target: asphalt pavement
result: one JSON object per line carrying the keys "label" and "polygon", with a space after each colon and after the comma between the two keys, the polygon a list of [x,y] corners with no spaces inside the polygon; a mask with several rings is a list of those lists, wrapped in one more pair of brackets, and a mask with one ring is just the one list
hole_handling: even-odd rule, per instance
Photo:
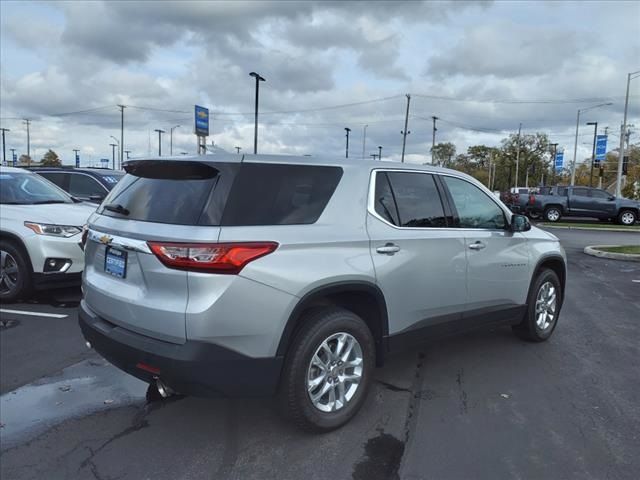
{"label": "asphalt pavement", "polygon": [[635,479],[640,469],[640,341],[640,263],[600,259],[581,253],[586,244],[640,243],[639,233],[605,232],[548,229],[561,239],[569,258],[568,289],[559,324],[551,340],[542,344],[522,343],[506,328],[478,332],[432,344],[392,357],[385,367],[376,370],[376,379],[365,406],[355,420],[338,431],[321,436],[301,433],[277,415],[272,400],[175,398],[148,404],[145,399],[146,385],[112,367],[85,346],[76,323],[77,290],[51,292],[27,304],[0,305],[0,477],[10,479],[176,479],[301,479],[409,479],[526,478]]}

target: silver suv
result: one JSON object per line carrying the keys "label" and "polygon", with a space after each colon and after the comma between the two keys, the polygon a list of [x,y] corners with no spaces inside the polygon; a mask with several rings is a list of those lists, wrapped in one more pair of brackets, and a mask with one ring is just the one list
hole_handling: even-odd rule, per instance
{"label": "silver suv", "polygon": [[284,411],[306,430],[325,431],[339,427],[352,418],[364,402],[375,366],[381,366],[388,352],[405,349],[414,343],[485,325],[510,324],[519,336],[532,341],[548,340],[556,325],[565,290],[566,258],[557,238],[530,225],[525,217],[513,214],[476,180],[457,171],[422,166],[368,161],[322,160],[305,157],[223,155],[128,161],[127,173],[90,218],[85,238],[86,263],[79,319],[85,338],[99,353],[121,369],[156,386],[164,396],[170,392],[197,395],[279,395]]}

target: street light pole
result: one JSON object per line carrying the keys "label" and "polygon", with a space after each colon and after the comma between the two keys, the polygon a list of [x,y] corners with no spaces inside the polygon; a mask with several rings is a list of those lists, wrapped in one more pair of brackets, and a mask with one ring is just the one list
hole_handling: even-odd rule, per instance
{"label": "street light pole", "polygon": [[382,146],[378,146],[379,153],[378,155],[378,159],[381,160],[382,152]]}
{"label": "street light pole", "polygon": [[172,147],[173,141],[173,133],[174,129],[176,129],[180,127],[180,125],[176,125],[170,128],[170,154],[172,157],[173,153],[173,145]]}
{"label": "street light pole", "polygon": [[363,132],[363,136],[362,155],[362,159],[366,158],[365,157],[366,136],[368,125],[364,125]]}
{"label": "street light pole", "polygon": [[115,148],[117,145],[118,144],[111,143],[110,145],[112,148],[112,167],[115,171]]}
{"label": "street light pole", "polygon": [[622,175],[624,156],[624,140],[627,128],[627,117],[629,96],[630,82],[631,80],[640,76],[640,71],[628,73],[625,102],[623,125],[620,134],[620,144],[617,174],[616,189],[616,197],[620,197],[622,188],[621,184],[622,180]]}
{"label": "street light pole", "polygon": [[5,132],[11,131],[9,129],[5,128],[0,128],[0,129],[2,133],[2,146],[3,160],[3,164],[6,165],[7,165],[6,158],[6,153],[5,136]]}
{"label": "street light pole", "polygon": [[346,132],[346,145],[345,158],[348,158],[349,154],[349,134],[351,130],[350,128],[346,127],[344,129]]}
{"label": "street light pole", "polygon": [[574,146],[573,161],[571,167],[571,180],[570,184],[572,187],[575,183],[575,170],[576,168],[577,154],[578,134],[579,130],[580,114],[589,110],[597,108],[604,106],[608,106],[612,105],[612,102],[608,102],[591,106],[583,109],[578,109],[577,114],[576,128]]}
{"label": "street light pole", "polygon": [[592,181],[593,171],[595,160],[595,154],[596,142],[597,134],[598,122],[587,122],[586,125],[590,126],[594,126],[594,134],[592,150],[592,158],[590,172],[590,179],[589,186],[592,187]]}
{"label": "street light pole", "polygon": [[129,150],[125,150],[124,153],[126,153],[126,160],[129,160],[129,154],[132,152]]}
{"label": "street light pole", "polygon": [[156,129],[153,131],[158,132],[158,156],[161,156],[161,137],[162,133],[165,133],[165,131],[160,129]]}
{"label": "street light pole", "polygon": [[[114,136],[110,136],[116,143],[118,147],[118,164],[120,164],[122,159],[121,159],[120,155],[121,147],[119,140]],[[116,169],[115,165],[114,163],[113,167],[114,171]]]}
{"label": "street light pole", "polygon": [[254,134],[254,154],[257,154],[258,124],[258,116],[259,94],[259,82],[267,80],[255,72],[250,72],[252,73],[248,74],[256,79],[255,94],[255,111]]}

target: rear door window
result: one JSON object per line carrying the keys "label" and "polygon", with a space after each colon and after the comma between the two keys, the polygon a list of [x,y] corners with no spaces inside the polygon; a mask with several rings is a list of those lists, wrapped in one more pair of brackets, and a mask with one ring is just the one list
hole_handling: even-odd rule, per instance
{"label": "rear door window", "polygon": [[423,228],[432,227],[446,227],[444,210],[441,199],[432,174],[412,172],[386,172],[397,207],[397,225],[403,227]]}
{"label": "rear door window", "polygon": [[256,163],[242,163],[226,202],[222,219],[222,226],[279,225],[306,224],[316,223],[334,192],[342,175],[342,167]]}
{"label": "rear door window", "polygon": [[572,192],[573,196],[588,197],[589,195],[589,190],[586,188],[574,188]]}
{"label": "rear door window", "polygon": [[98,181],[91,177],[91,176],[79,173],[69,173],[69,194],[79,197],[87,198],[94,196],[104,197],[106,194],[106,190]]}
{"label": "rear door window", "polygon": [[446,176],[441,177],[447,186],[458,214],[460,228],[467,228],[494,229],[505,229],[506,223],[504,212],[492,199],[476,186],[462,179]]}

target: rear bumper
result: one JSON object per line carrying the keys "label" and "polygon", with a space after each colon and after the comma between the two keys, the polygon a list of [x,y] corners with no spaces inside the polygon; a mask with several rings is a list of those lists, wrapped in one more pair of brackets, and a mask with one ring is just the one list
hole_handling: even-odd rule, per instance
{"label": "rear bumper", "polygon": [[[191,341],[181,344],[175,344],[147,337],[117,326],[102,319],[92,312],[83,299],[79,308],[79,324],[85,338],[99,354],[115,366],[144,381],[150,383],[159,378],[172,389],[182,394],[198,396],[264,396],[273,395],[276,391],[283,361],[283,357],[263,358],[251,358],[215,344]],[[160,371],[157,373],[151,373],[138,367],[140,362]]]}

